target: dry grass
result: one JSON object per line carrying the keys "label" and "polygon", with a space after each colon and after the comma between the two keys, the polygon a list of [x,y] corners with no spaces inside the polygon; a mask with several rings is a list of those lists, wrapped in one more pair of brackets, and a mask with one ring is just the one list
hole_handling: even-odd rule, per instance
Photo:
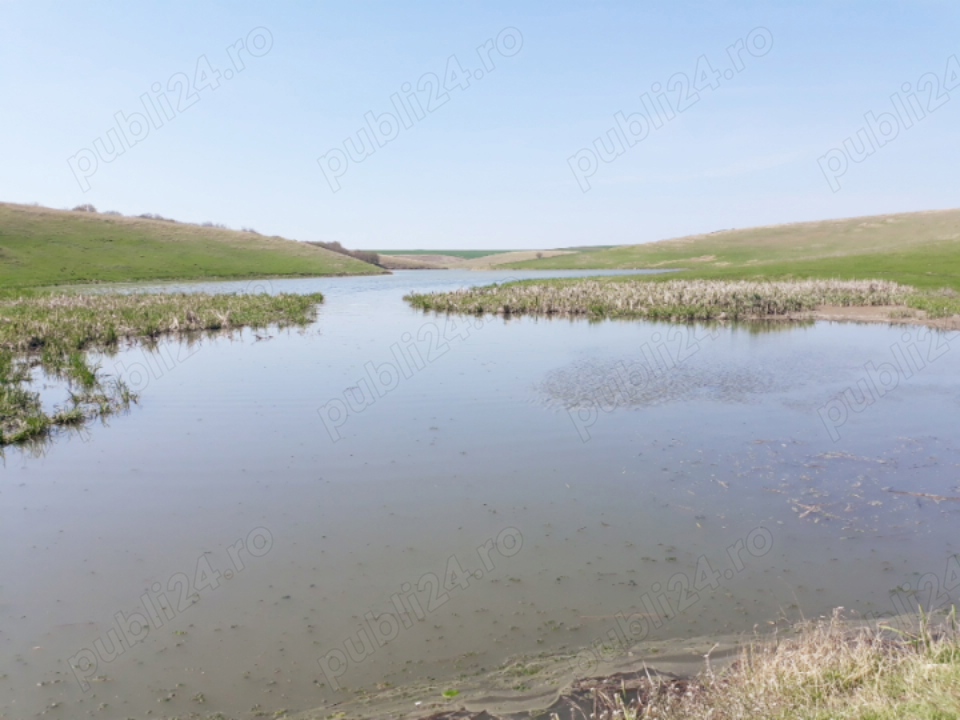
{"label": "dry grass", "polygon": [[904,306],[915,294],[914,289],[891,282],[866,280],[857,281],[819,280],[776,282],[681,280],[653,282],[631,278],[604,278],[604,279],[532,281],[495,285],[440,294],[411,294],[405,298],[412,306],[426,310],[474,314],[587,316],[595,318],[636,318],[689,321],[694,320],[763,318],[813,310],[821,306]]}
{"label": "dry grass", "polygon": [[836,613],[832,619],[801,626],[793,637],[748,645],[728,671],[714,675],[709,669],[695,680],[681,682],[651,678],[645,691],[629,700],[619,693],[604,694],[600,718],[683,720],[710,718],[717,720],[803,719],[808,720],[888,720],[906,718],[928,720],[946,720],[960,717],[960,644],[954,611],[936,631],[924,621],[914,635],[884,628],[851,627]]}

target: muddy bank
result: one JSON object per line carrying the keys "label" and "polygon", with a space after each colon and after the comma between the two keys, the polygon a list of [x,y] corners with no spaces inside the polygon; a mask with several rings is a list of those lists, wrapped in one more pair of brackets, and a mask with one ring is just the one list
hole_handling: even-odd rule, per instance
{"label": "muddy bank", "polygon": [[960,314],[947,317],[931,317],[927,311],[890,305],[879,306],[847,307],[824,305],[809,313],[800,313],[788,316],[788,320],[817,320],[841,322],[876,323],[921,326],[947,331],[960,330]]}
{"label": "muddy bank", "polygon": [[[756,632],[731,645],[729,639],[718,639],[701,654],[697,666],[665,670],[663,666],[678,665],[665,656],[655,667],[639,657],[645,651],[638,646],[626,653],[619,664],[601,663],[598,674],[570,681],[558,690],[529,691],[523,699],[492,688],[483,696],[465,697],[457,690],[444,690],[436,700],[415,700],[416,691],[401,692],[404,702],[385,703],[383,698],[369,698],[366,706],[344,704],[296,716],[302,720],[388,717],[400,720],[529,720],[536,718],[555,720],[652,717],[686,720],[705,717],[728,719],[780,717],[840,716],[879,717],[876,711],[898,709],[889,717],[954,716],[946,710],[960,709],[960,643],[956,608],[932,615],[906,615],[885,619],[849,617],[841,607],[828,616]],[[677,647],[681,654],[695,648]]]}
{"label": "muddy bank", "polygon": [[428,681],[399,687],[382,687],[372,692],[358,692],[355,699],[328,705],[295,715],[295,720],[324,720],[328,718],[367,720],[390,718],[397,720],[524,720],[556,717],[562,720],[580,720],[593,715],[606,699],[622,692],[628,701],[645,703],[668,694],[682,695],[708,665],[715,672],[730,667],[737,657],[742,639],[734,635],[662,642],[642,642],[627,647],[614,640],[602,647],[582,649],[578,652],[518,657],[496,670],[437,684]]}
{"label": "muddy bank", "polygon": [[614,713],[619,709],[619,699],[627,706],[646,707],[653,703],[676,702],[698,690],[696,680],[645,669],[576,681],[569,690],[560,695],[549,707],[537,712],[492,713],[485,710],[473,711],[465,709],[439,712],[428,716],[423,720],[527,720],[538,717],[549,718],[553,720],[579,720],[586,718],[615,717]]}

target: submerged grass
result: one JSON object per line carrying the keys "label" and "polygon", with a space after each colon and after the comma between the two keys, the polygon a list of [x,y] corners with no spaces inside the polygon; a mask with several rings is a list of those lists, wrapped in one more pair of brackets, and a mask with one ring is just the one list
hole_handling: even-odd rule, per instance
{"label": "submerged grass", "polygon": [[[722,319],[756,319],[814,310],[825,305],[850,306],[904,306],[917,300],[917,292],[912,288],[887,281],[865,280],[853,281],[831,280],[813,280],[786,282],[679,280],[653,282],[635,277],[616,277],[538,281],[524,281],[435,294],[409,294],[405,299],[414,307],[425,310],[474,314],[587,316],[593,318],[629,318],[686,321]],[[946,299],[938,306],[946,312],[952,299]]]}
{"label": "submerged grass", "polygon": [[[85,355],[89,351],[115,352],[123,343],[154,340],[163,335],[237,329],[247,327],[305,325],[315,317],[316,307],[324,299],[319,293],[306,295],[118,294],[84,295],[25,291],[0,297],[0,447],[40,440],[59,427],[76,426],[124,410],[137,399],[121,379],[104,377]],[[68,402],[63,406],[46,411],[38,393],[29,388],[37,372],[66,384]]]}
{"label": "submerged grass", "polygon": [[924,620],[916,633],[908,634],[888,628],[851,627],[836,612],[831,619],[801,626],[795,636],[768,643],[750,644],[728,671],[716,674],[708,670],[696,679],[678,685],[676,681],[652,679],[646,690],[630,700],[620,693],[604,694],[600,701],[607,711],[597,715],[632,720],[655,718],[662,720],[690,720],[704,718],[719,720],[799,719],[804,720],[891,720],[895,719],[944,720],[960,718],[960,643],[954,610],[943,625],[934,629]]}

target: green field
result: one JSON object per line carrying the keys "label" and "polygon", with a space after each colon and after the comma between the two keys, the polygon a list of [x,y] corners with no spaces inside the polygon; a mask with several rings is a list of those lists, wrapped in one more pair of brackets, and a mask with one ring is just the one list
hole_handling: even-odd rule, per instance
{"label": "green field", "polygon": [[507,250],[375,250],[376,253],[382,255],[399,255],[403,256],[412,255],[419,255],[442,256],[455,257],[463,259],[472,259],[510,252],[512,252]]}
{"label": "green field", "polygon": [[230,279],[271,276],[308,276],[374,274],[384,271],[364,262],[308,244],[250,233],[182,223],[81,212],[61,211],[38,207],[0,203],[0,289],[89,283],[203,279],[214,278]]}
{"label": "green field", "polygon": [[[797,279],[820,278],[891,280],[923,289],[949,288],[960,291],[960,210],[945,210],[805,223],[727,231],[639,245],[621,246],[517,263],[505,267],[533,269],[620,269],[683,268],[682,272],[668,274],[669,278],[736,279]],[[650,279],[666,280],[667,276]]]}

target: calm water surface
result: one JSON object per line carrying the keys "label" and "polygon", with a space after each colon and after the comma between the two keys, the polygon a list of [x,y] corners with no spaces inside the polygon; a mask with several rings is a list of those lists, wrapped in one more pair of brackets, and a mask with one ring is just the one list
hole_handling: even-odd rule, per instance
{"label": "calm water surface", "polygon": [[[440,290],[507,279],[519,274],[419,271],[385,276],[189,286],[216,290],[322,291],[327,297],[316,322],[305,330],[247,332],[193,343],[163,342],[153,354],[137,348],[103,359],[103,370],[123,375],[142,395],[133,411],[32,453],[8,451],[0,480],[0,718],[129,718],[223,714],[239,717],[330,707],[389,686],[433,689],[393,693],[398,707],[438,699],[442,689],[534,696],[551,683],[537,674],[560,654],[571,673],[623,653],[612,637],[641,641],[651,666],[663,655],[693,657],[695,638],[739,633],[844,607],[867,615],[956,600],[960,578],[951,573],[960,504],[926,496],[960,496],[956,423],[960,402],[958,340],[915,328],[822,323],[806,326],[691,328],[647,323],[439,318],[411,311],[400,298],[411,290]],[[888,370],[884,380],[867,373],[869,363]],[[869,378],[890,386],[873,394]]]}

